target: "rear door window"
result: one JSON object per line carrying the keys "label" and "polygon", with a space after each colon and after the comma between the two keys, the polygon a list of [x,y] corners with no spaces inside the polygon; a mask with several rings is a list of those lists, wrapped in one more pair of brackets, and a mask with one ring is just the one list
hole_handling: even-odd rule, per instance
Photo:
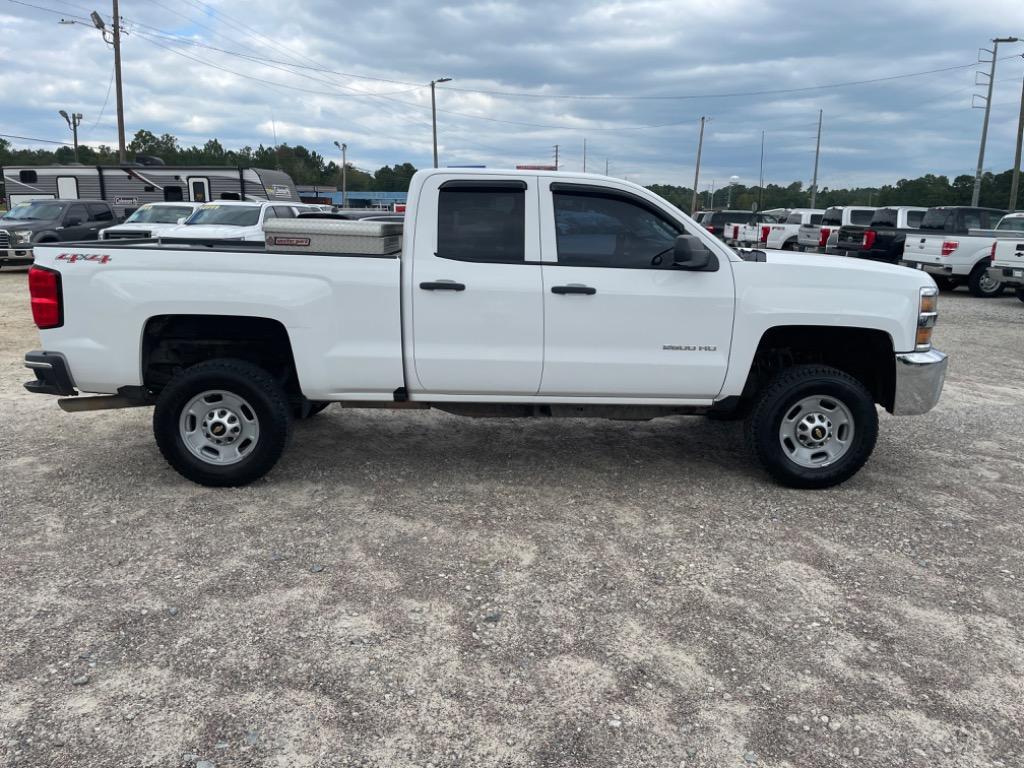
{"label": "rear door window", "polygon": [[812,214],[810,217],[810,225],[820,225],[822,222],[823,214]]}
{"label": "rear door window", "polygon": [[90,203],[88,207],[90,219],[94,221],[105,222],[113,221],[113,214],[111,210],[107,205],[96,203]]}
{"label": "rear door window", "polygon": [[85,223],[88,219],[88,214],[85,205],[77,204],[69,207],[65,215],[64,220],[66,223],[76,219],[80,223]]}
{"label": "rear door window", "polygon": [[464,185],[460,184],[442,185],[439,193],[438,208],[437,257],[463,261],[501,263],[525,262],[525,183],[494,183],[496,184]]}

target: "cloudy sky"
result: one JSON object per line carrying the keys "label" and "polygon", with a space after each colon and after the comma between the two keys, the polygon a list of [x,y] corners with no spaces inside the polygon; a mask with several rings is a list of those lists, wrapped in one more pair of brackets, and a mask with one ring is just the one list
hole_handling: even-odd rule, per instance
{"label": "cloudy sky", "polygon": [[[425,167],[431,158],[429,80],[446,76],[454,80],[438,88],[440,163],[502,165],[551,162],[556,143],[564,169],[581,169],[586,139],[588,168],[646,183],[692,184],[699,116],[710,116],[704,146],[702,183],[734,177],[756,184],[762,131],[766,131],[765,176],[770,182],[810,181],[818,110],[824,110],[820,184],[834,187],[888,182],[929,172],[952,175],[975,172],[982,114],[970,101],[985,88],[975,85],[978,52],[992,37],[1024,36],[1024,3],[1019,0],[860,0],[850,3],[773,0],[542,0],[457,2],[296,0],[286,3],[246,0],[121,0],[126,32],[123,48],[127,131],[173,132],[185,143],[200,143],[214,135],[230,148],[279,141],[305,144],[332,158],[334,139],[349,144],[349,161],[365,169],[406,161]],[[85,142],[116,144],[111,52],[87,25],[59,25],[60,18],[85,20],[91,0],[0,0],[0,133],[66,141],[69,133],[57,109],[81,111]],[[985,168],[1000,171],[1011,166],[1024,65],[1024,43],[1001,46]],[[110,3],[95,6],[109,20]]]}

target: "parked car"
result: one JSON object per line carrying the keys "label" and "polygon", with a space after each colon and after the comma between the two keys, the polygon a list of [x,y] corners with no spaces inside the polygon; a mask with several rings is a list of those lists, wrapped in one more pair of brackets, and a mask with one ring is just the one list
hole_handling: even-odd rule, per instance
{"label": "parked car", "polygon": [[201,204],[182,201],[172,203],[147,203],[138,208],[123,222],[100,231],[100,240],[125,239],[146,239],[159,236],[173,229],[184,222]]}
{"label": "parked car", "polygon": [[22,203],[17,205],[0,218],[0,266],[22,265],[31,264],[34,257],[34,247],[39,243],[72,242],[96,240],[101,230],[116,223],[114,211],[110,204],[101,200],[61,200],[47,199]]}
{"label": "parked car", "polygon": [[1006,212],[1002,210],[960,206],[944,206],[929,209],[923,218],[919,232],[907,237],[902,261],[903,265],[929,272],[941,289],[950,290],[965,281],[972,295],[979,297],[992,297],[1000,294],[1003,288],[1000,282],[992,280],[988,272],[992,244],[999,234],[998,224]]}
{"label": "parked car", "polygon": [[754,214],[748,210],[721,210],[710,212],[699,222],[711,233],[722,240],[732,232],[732,225],[748,223]]}
{"label": "parked car", "polygon": [[294,218],[301,212],[309,211],[310,207],[303,204],[296,204],[265,202],[218,201],[201,205],[181,224],[171,228],[160,235],[165,240],[236,240],[262,242],[264,238],[263,225],[266,220],[276,218]]}
{"label": "parked car", "polygon": [[824,253],[830,236],[833,232],[837,232],[844,224],[869,224],[876,208],[857,206],[834,206],[826,209],[818,223],[809,222],[798,227],[797,241],[798,249],[805,252]]}
{"label": "parked car", "polygon": [[[303,220],[275,223],[274,248],[259,250],[222,246],[107,243],[101,251],[41,247],[29,278],[32,311],[44,347],[25,356],[37,378],[25,385],[30,392],[62,395],[64,410],[153,405],[156,442],[172,467],[195,482],[221,487],[249,483],[271,470],[287,443],[292,412],[310,415],[325,401],[358,407],[436,408],[466,416],[596,416],[643,420],[659,416],[713,414],[746,419],[747,439],[767,472],[786,485],[809,488],[839,484],[859,470],[874,448],[878,427],[876,404],[897,415],[924,413],[936,404],[948,359],[930,346],[938,292],[929,275],[897,267],[816,256],[754,251],[743,258],[668,202],[635,183],[583,174],[428,168],[411,178],[406,248],[323,251],[323,241],[302,233]],[[319,239],[333,227],[347,245],[364,230],[392,233],[394,224],[309,220]],[[78,399],[78,391],[114,395]]]}
{"label": "parked car", "polygon": [[998,228],[1002,233],[998,239],[994,241],[991,250],[989,272],[990,279],[1014,289],[1018,299],[1024,302],[1024,212],[1010,213],[1001,221]]}
{"label": "parked car", "polygon": [[770,249],[779,250],[797,250],[797,238],[800,227],[806,224],[820,224],[824,211],[820,209],[802,209],[798,208],[790,211],[782,222],[772,225],[768,231],[765,246]]}
{"label": "parked car", "polygon": [[902,257],[906,236],[917,231],[928,209],[924,207],[914,206],[889,206],[876,210],[867,226],[850,223],[840,227],[836,242],[831,246],[826,246],[826,252],[835,254],[858,257],[897,265]]}

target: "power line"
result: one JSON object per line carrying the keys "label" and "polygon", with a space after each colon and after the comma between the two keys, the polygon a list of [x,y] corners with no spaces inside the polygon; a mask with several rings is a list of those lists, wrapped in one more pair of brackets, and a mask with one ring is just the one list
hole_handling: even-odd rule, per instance
{"label": "power line", "polygon": [[15,135],[0,133],[0,138],[16,139],[17,140],[28,141],[65,146],[73,146],[65,142],[52,140],[35,137],[30,137]]}

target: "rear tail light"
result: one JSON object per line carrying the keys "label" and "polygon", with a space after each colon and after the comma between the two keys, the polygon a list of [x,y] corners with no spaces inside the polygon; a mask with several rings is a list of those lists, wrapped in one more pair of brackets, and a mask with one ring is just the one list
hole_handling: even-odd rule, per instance
{"label": "rear tail light", "polygon": [[872,230],[868,230],[864,232],[862,240],[862,248],[872,248],[875,242],[877,237],[877,233]]}
{"label": "rear tail light", "polygon": [[944,257],[951,255],[959,246],[958,241],[943,241],[941,249],[941,255]]}
{"label": "rear tail light", "polygon": [[733,239],[738,241],[739,237],[739,231],[740,227],[738,225],[734,225],[733,228]]}
{"label": "rear tail light", "polygon": [[819,231],[819,247],[825,247],[832,229],[823,227]]}
{"label": "rear tail light", "polygon": [[715,234],[716,230],[714,226],[709,225],[705,227],[710,233]]}
{"label": "rear tail light", "polygon": [[768,238],[769,233],[771,228],[770,226],[762,226],[760,233],[760,242],[766,243]]}
{"label": "rear tail light", "polygon": [[994,262],[995,260],[996,253],[997,241],[993,241],[988,258],[990,262]]}
{"label": "rear tail light", "polygon": [[32,316],[35,323],[39,329],[57,328],[63,325],[63,314],[61,280],[60,274],[54,270],[46,268],[33,266],[29,271],[28,278]]}

